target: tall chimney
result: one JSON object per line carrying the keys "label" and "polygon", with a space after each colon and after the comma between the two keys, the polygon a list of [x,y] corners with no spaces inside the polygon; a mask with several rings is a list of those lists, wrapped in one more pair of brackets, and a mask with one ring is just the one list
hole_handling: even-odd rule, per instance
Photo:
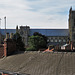
{"label": "tall chimney", "polygon": [[6,39],[9,39],[9,33],[6,33]]}
{"label": "tall chimney", "polygon": [[13,33],[10,33],[10,37],[12,40],[13,36]]}

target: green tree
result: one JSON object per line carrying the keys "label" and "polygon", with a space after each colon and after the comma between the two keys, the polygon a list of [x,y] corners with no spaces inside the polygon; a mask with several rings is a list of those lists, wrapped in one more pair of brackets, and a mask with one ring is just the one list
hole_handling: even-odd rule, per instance
{"label": "green tree", "polygon": [[16,32],[13,37],[14,41],[16,41],[16,44],[17,50],[24,51],[25,50],[24,46],[25,46],[23,42],[22,43],[22,38],[19,33]]}
{"label": "green tree", "polygon": [[30,48],[26,49],[29,50],[37,50],[41,48],[46,48],[47,42],[47,41],[44,37],[44,35],[40,34],[40,36],[38,32],[37,35],[32,34],[34,35],[32,36],[30,36],[29,41]]}
{"label": "green tree", "polygon": [[47,45],[47,37],[46,36],[41,34],[42,33],[34,32],[33,35],[35,36],[39,36],[43,37],[43,38]]}

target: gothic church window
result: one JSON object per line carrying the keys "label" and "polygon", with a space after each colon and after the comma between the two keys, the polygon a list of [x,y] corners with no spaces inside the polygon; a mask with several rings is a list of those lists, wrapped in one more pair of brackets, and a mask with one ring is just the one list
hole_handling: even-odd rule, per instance
{"label": "gothic church window", "polygon": [[20,34],[23,35],[23,31],[21,31]]}

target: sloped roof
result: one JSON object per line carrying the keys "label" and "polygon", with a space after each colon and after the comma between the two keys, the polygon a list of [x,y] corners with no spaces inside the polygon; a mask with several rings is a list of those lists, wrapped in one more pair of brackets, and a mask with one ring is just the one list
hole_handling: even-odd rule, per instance
{"label": "sloped roof", "polygon": [[69,30],[67,29],[30,29],[30,36],[33,35],[34,32],[38,32],[46,36],[68,36],[69,34]]}
{"label": "sloped roof", "polygon": [[75,75],[75,53],[69,52],[67,53],[63,52],[65,53],[61,52],[63,53],[59,52],[44,52],[46,53],[42,52],[32,51],[34,52],[27,52],[23,53],[10,56],[0,59],[0,69],[5,70],[16,72],[29,74],[32,75]]}
{"label": "sloped roof", "polygon": [[[46,36],[68,36],[69,32],[69,30],[67,29],[30,29],[29,35],[32,36],[34,32],[38,32]],[[16,29],[6,29],[6,32],[9,33],[15,33],[16,31]],[[1,29],[1,32],[4,36],[5,34],[5,30],[3,29]]]}
{"label": "sloped roof", "polygon": [[[11,33],[15,33],[16,31],[16,29],[6,29],[6,33],[10,33],[9,34]],[[0,29],[1,32],[4,36],[5,34],[5,29]]]}

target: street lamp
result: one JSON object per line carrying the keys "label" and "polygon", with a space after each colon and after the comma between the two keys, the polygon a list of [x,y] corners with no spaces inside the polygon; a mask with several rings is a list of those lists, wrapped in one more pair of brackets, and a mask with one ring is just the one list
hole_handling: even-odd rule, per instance
{"label": "street lamp", "polygon": [[5,23],[5,35],[6,33],[6,16],[4,17]]}

